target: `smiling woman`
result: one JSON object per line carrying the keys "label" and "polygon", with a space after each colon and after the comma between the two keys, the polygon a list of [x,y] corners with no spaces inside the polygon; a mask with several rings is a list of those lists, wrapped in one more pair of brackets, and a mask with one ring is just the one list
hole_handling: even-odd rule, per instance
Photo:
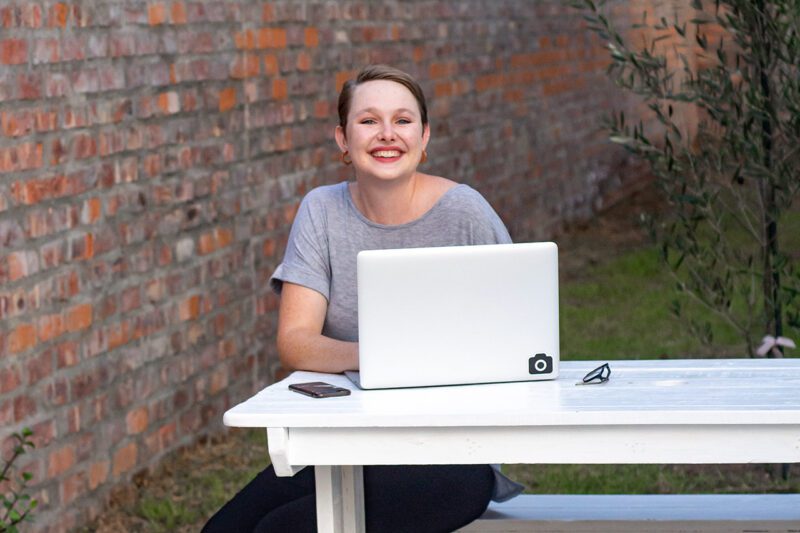
{"label": "smiling woman", "polygon": [[[502,221],[478,192],[466,185],[418,171],[418,165],[424,160],[430,132],[424,95],[416,81],[404,72],[385,66],[370,66],[344,85],[339,100],[339,123],[334,134],[345,164],[353,166],[354,181],[316,188],[304,198],[292,227],[284,258],[269,282],[280,298],[277,344],[282,364],[287,368],[326,372],[339,372],[358,369],[358,317],[356,285],[356,256],[361,250],[418,247],[510,243],[510,237]],[[453,531],[480,516],[491,498],[503,501],[522,489],[488,465],[439,465],[431,466],[365,466],[364,472],[366,531]],[[316,531],[314,472],[308,468],[291,478],[278,478],[271,467],[263,471],[216,514],[206,526],[205,531]]]}
{"label": "smiling woman", "polygon": [[406,74],[386,66],[373,66],[362,71],[357,79],[345,83],[339,101],[339,115],[340,123],[335,132],[336,141],[342,151],[343,160],[354,167],[356,181],[350,185],[350,192],[357,207],[369,219],[382,224],[402,224],[418,218],[430,209],[446,191],[457,184],[453,181],[419,172],[416,167],[427,158],[425,150],[431,136],[424,96],[417,83]]}

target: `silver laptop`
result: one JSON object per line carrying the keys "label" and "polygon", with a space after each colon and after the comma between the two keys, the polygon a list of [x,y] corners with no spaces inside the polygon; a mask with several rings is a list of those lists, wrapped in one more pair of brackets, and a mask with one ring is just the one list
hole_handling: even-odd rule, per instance
{"label": "silver laptop", "polygon": [[368,389],[467,384],[552,379],[558,376],[559,352],[557,245],[548,243],[531,243],[364,251],[358,254],[357,265],[360,372],[347,374],[362,388]]}

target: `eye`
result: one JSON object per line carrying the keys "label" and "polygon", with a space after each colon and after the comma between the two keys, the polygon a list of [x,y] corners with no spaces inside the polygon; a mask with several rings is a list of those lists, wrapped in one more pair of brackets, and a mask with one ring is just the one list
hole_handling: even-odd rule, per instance
{"label": "eye", "polygon": [[370,118],[366,118],[359,121],[359,123],[368,125],[375,124],[376,122],[374,119]]}
{"label": "eye", "polygon": [[398,124],[404,124],[402,125],[410,124],[413,122],[409,119],[405,118],[401,118],[397,120]]}

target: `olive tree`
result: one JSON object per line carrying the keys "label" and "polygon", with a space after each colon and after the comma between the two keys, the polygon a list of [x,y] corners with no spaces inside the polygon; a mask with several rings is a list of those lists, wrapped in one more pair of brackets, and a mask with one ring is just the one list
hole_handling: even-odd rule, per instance
{"label": "olive tree", "polygon": [[[668,216],[649,225],[680,291],[730,324],[744,339],[749,354],[780,356],[791,341],[783,337],[785,327],[800,327],[800,277],[796,268],[797,250],[782,250],[781,227],[800,187],[800,0],[755,0],[677,1],[660,5],[657,13],[643,13],[640,23],[621,31],[615,27],[605,1],[584,0],[573,4],[582,10],[590,28],[605,42],[611,58],[608,74],[621,89],[643,100],[649,116],[630,125],[622,111],[614,111],[607,122],[611,140],[647,161],[671,208]],[[690,319],[693,331],[710,343],[712,332],[709,322]],[[674,300],[674,313],[686,316],[684,299]]]}

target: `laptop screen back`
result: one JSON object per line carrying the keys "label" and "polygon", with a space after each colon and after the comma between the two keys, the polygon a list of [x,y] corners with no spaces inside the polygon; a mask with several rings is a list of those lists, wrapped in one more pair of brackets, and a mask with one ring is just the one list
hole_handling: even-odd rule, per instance
{"label": "laptop screen back", "polygon": [[360,383],[363,388],[385,388],[551,379],[557,377],[559,355],[557,246],[553,242],[365,251],[357,255]]}

